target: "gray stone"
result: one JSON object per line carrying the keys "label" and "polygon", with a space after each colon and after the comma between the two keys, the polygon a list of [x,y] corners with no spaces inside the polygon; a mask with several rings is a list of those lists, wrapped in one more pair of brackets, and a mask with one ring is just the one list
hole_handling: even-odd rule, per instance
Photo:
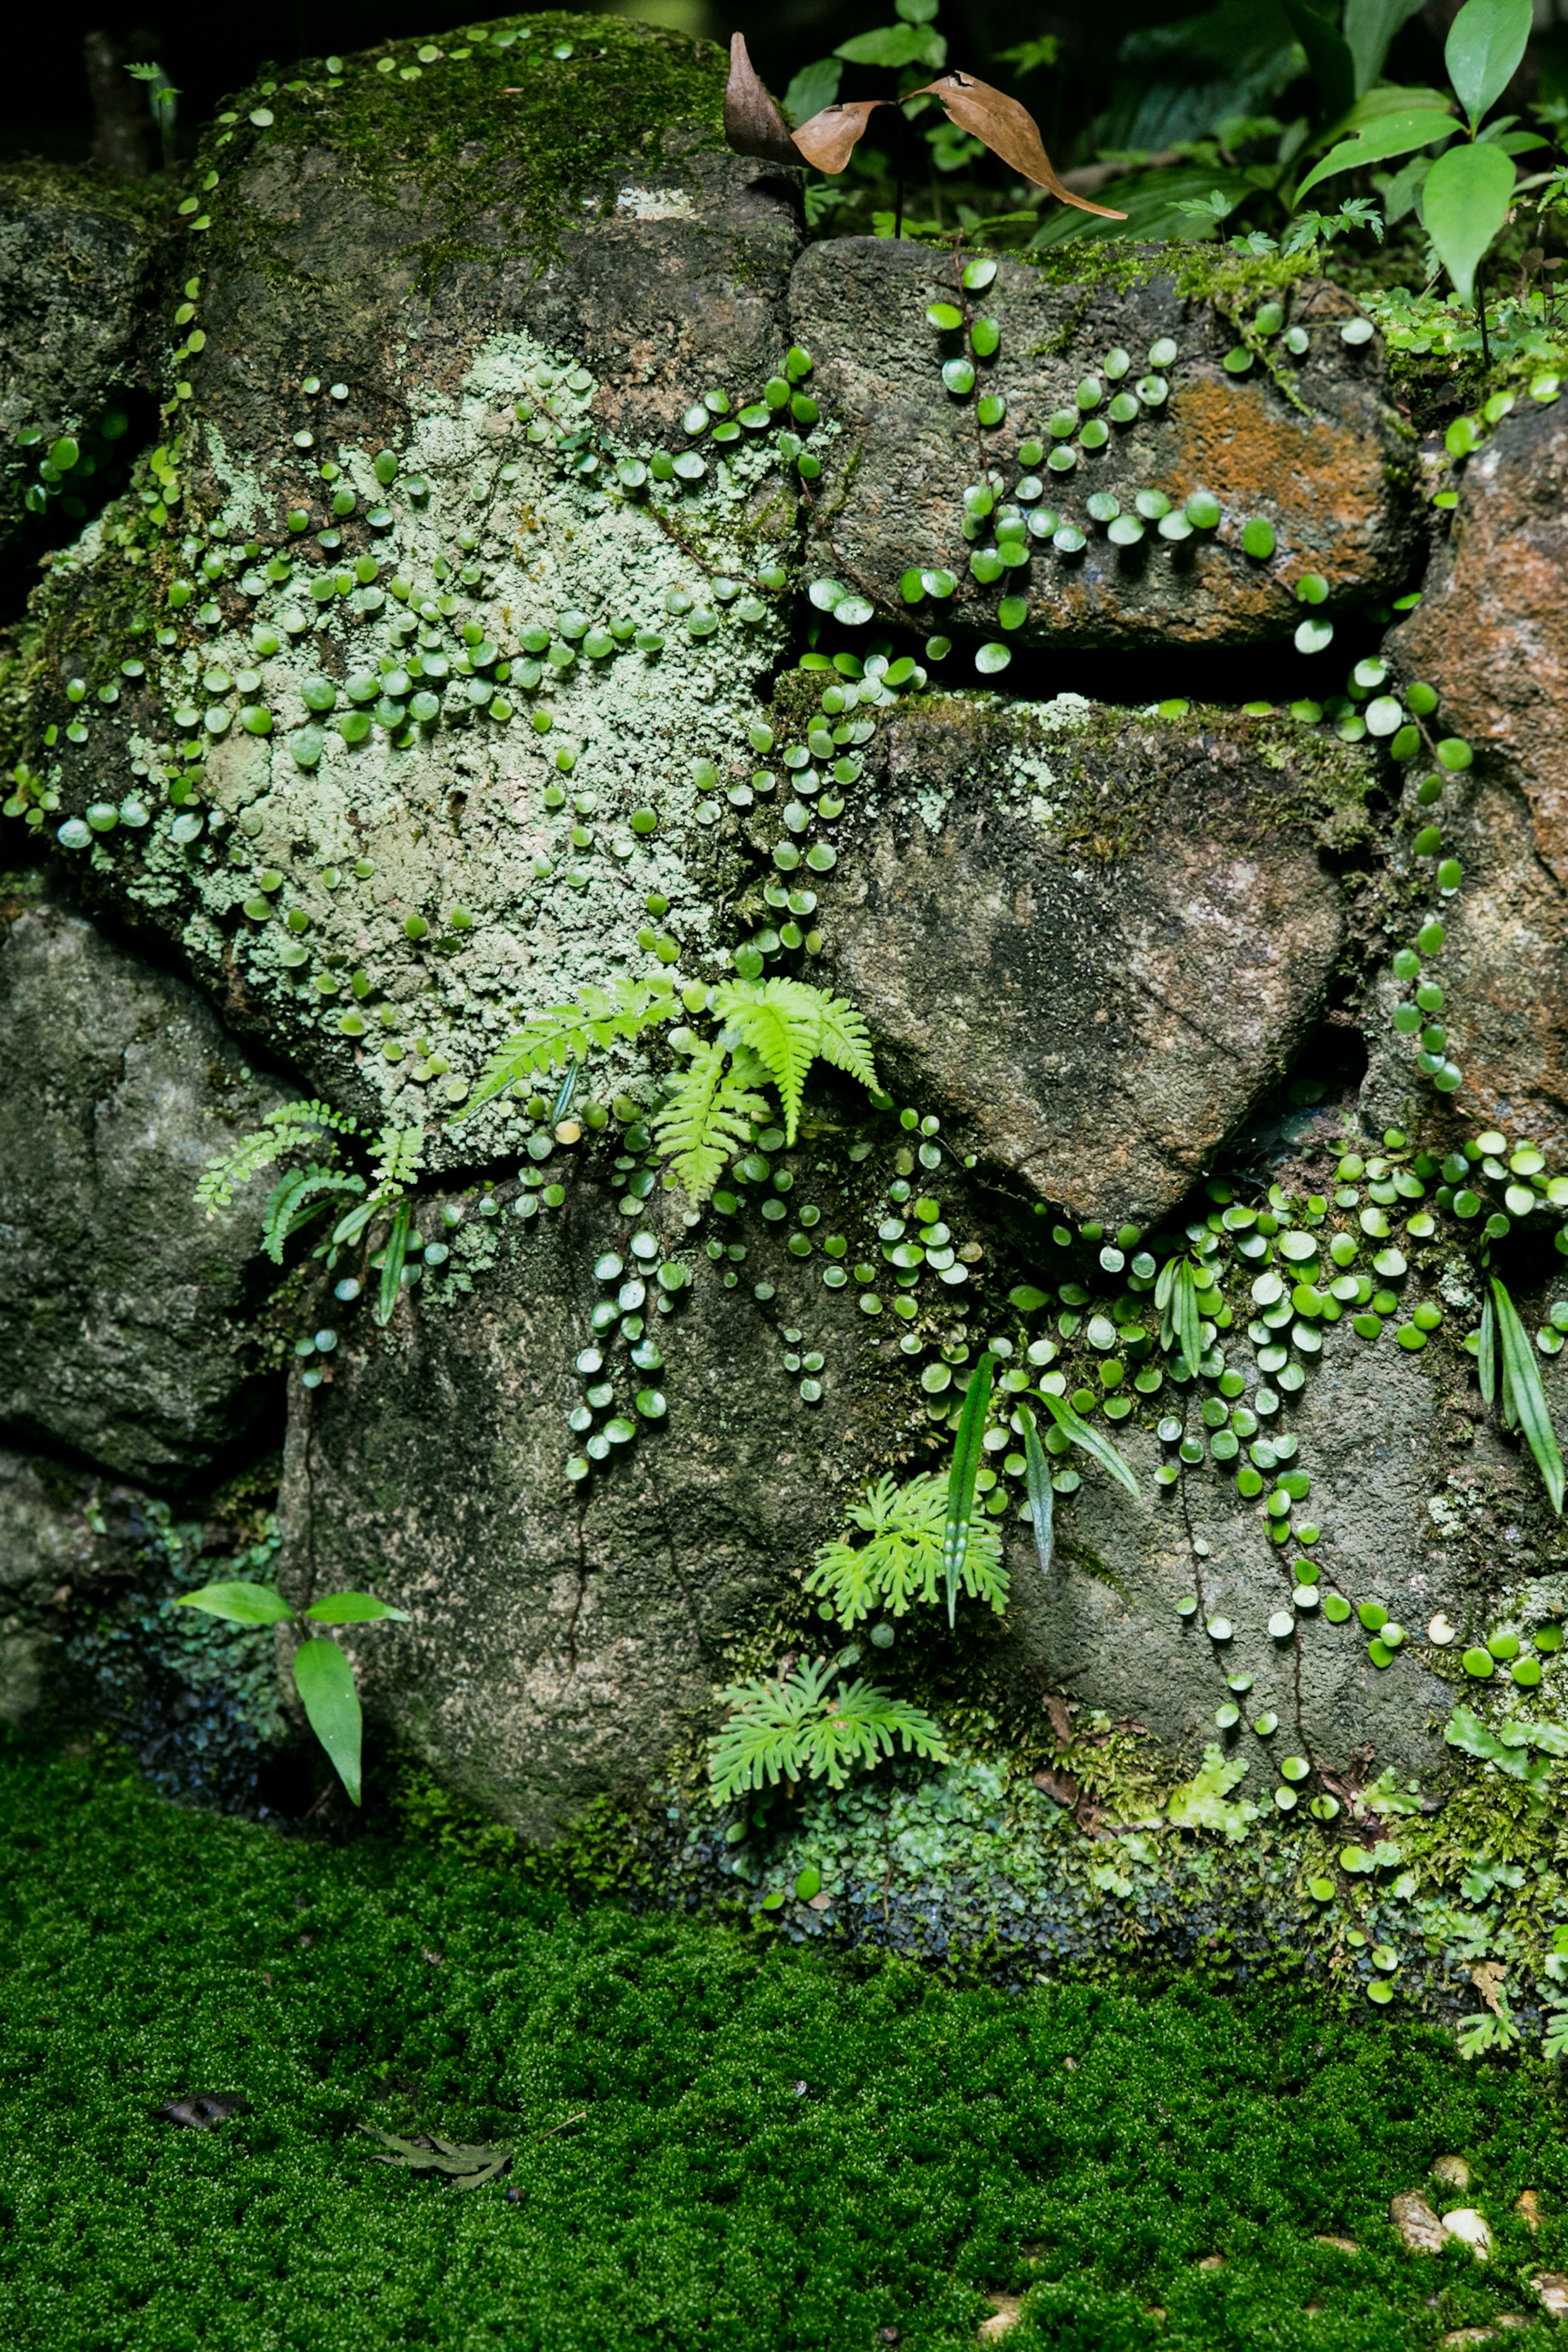
{"label": "gray stone", "polygon": [[246,1072],[239,1050],[193,988],[113,944],[75,913],[28,890],[0,936],[0,1423],[46,1437],[113,1470],[156,1482],[183,1483],[248,1427],[266,1392],[256,1379],[256,1336],[247,1327],[261,1296],[251,1272],[266,1178],[255,1182],[226,1214],[207,1222],[192,1202],[205,1159],[229,1148],[285,1091]]}
{"label": "gray stone", "polygon": [[989,1161],[1071,1214],[1145,1226],[1168,1212],[1290,1063],[1320,1017],[1346,929],[1338,883],[1317,845],[1358,823],[1369,773],[1358,756],[1284,723],[1269,731],[1216,712],[1171,720],[1110,710],[1073,698],[998,712],[943,701],[891,720],[882,793],[845,821],[838,866],[822,891],[828,970],[871,1022],[891,1082],[936,1107]]}
{"label": "gray stone", "polygon": [[[45,165],[11,164],[0,177],[0,544],[21,525],[23,493],[57,437],[97,422],[112,402],[147,384],[145,349],[151,340],[146,310],[156,237],[147,196],[101,183],[93,174]],[[17,435],[31,428],[41,436],[37,443],[19,447]]]}
{"label": "gray stone", "polygon": [[91,1610],[126,1585],[141,1563],[140,1544],[146,1535],[145,1497],[139,1490],[0,1446],[0,1722],[18,1725],[65,1687],[61,1643],[84,1610]]}
{"label": "gray stone", "polygon": [[[983,293],[956,296],[954,265],[915,244],[861,238],[813,245],[797,264],[790,292],[795,333],[818,356],[821,399],[842,430],[816,494],[822,526],[812,551],[822,569],[903,610],[899,581],[911,566],[953,571],[961,586],[927,621],[995,635],[998,596],[1026,595],[1030,616],[1010,641],[1026,646],[1232,644],[1287,636],[1301,617],[1293,583],[1307,571],[1323,576],[1334,604],[1403,588],[1416,542],[1412,441],[1385,402],[1378,342],[1347,347],[1338,331],[1355,307],[1338,288],[1305,280],[1284,298],[1312,345],[1299,362],[1273,341],[1278,383],[1258,364],[1242,379],[1222,367],[1237,332],[1218,304],[1183,295],[1156,248],[1124,287],[1110,272],[1096,284],[1082,247],[1058,269],[1041,271],[1004,258]],[[1032,563],[985,589],[970,579],[959,492],[997,467],[1009,492],[1022,473],[1015,452],[1029,436],[1050,440],[1051,415],[1073,409],[1080,383],[1101,382],[1104,404],[1145,376],[1147,350],[1168,336],[1180,355],[1161,372],[1170,393],[1062,475],[1038,468],[1048,505],[1086,535],[1086,551],[1065,558],[1034,539]],[[988,431],[977,426],[974,401],[946,393],[938,369],[959,344],[926,323],[928,305],[957,300],[999,323],[1002,342],[978,385],[1005,394],[1006,420]],[[1108,490],[1129,513],[1140,489],[1160,490],[1176,506],[1203,488],[1223,506],[1221,525],[1174,546],[1155,532],[1125,551],[1110,543],[1084,504],[1092,490]],[[1278,543],[1266,562],[1242,551],[1242,528],[1253,518],[1270,523]],[[1131,370],[1120,384],[1099,374],[1106,353],[1119,348],[1130,354]]]}

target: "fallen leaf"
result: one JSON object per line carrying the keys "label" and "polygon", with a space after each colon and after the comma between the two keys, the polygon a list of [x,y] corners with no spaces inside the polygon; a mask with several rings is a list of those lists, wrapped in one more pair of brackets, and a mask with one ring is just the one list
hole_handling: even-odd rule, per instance
{"label": "fallen leaf", "polygon": [[727,142],[735,152],[782,163],[799,163],[800,158],[782,113],[757,75],[749,58],[744,36],[737,31],[731,37],[729,74],[724,99],[723,120]]}
{"label": "fallen leaf", "polygon": [[203,2130],[210,2129],[235,2114],[247,2111],[249,2100],[242,2094],[219,2095],[190,2095],[163,2103],[154,2112],[179,2126]]}
{"label": "fallen leaf", "polygon": [[793,137],[800,155],[814,167],[831,175],[844,171],[853,149],[864,132],[872,112],[885,100],[868,100],[832,104],[800,124]]}
{"label": "fallen leaf", "polygon": [[1044,187],[1062,202],[1098,215],[1120,220],[1128,217],[1124,213],[1090,202],[1069,188],[1051,165],[1034,119],[1018,101],[971,76],[951,69],[916,94],[936,95],[954,124],[976,137],[1025,179]]}
{"label": "fallen leaf", "polygon": [[1515,2209],[1533,2232],[1539,2230],[1541,2222],[1541,2215],[1537,2193],[1531,2189],[1525,2189],[1516,2200]]}
{"label": "fallen leaf", "polygon": [[1471,1968],[1469,1971],[1472,1983],[1488,2009],[1500,2017],[1506,2014],[1500,2001],[1501,1989],[1507,1973],[1505,1962],[1490,1962]]}
{"label": "fallen leaf", "polygon": [[363,2123],[358,2127],[368,2136],[380,2140],[390,2153],[372,2152],[373,2159],[410,2169],[436,2171],[451,2179],[457,2189],[476,2187],[499,2175],[515,2153],[513,2144],[456,2144],[425,2133],[404,2138]]}

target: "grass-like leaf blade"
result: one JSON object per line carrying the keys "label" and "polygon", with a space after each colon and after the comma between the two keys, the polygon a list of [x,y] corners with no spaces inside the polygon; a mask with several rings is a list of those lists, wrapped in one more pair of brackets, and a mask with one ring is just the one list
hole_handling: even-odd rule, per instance
{"label": "grass-like leaf blade", "polygon": [[293,1665],[295,1683],[308,1718],[355,1807],[360,1806],[362,1716],[350,1661],[329,1638],[319,1637],[302,1642],[295,1652]]}
{"label": "grass-like leaf blade", "polygon": [[1494,1401],[1496,1380],[1495,1349],[1495,1320],[1490,1287],[1483,1297],[1478,1356],[1479,1381],[1482,1402],[1490,1407]]}
{"label": "grass-like leaf blade", "polygon": [[1549,1412],[1531,1342],[1504,1286],[1494,1276],[1490,1284],[1500,1333],[1504,1370],[1510,1384],[1517,1417],[1544,1483],[1555,1514],[1562,1517],[1565,1485],[1564,1468]]}
{"label": "grass-like leaf blade", "polygon": [[943,1556],[950,1630],[954,1626],[959,1580],[967,1544],[987,1415],[991,1392],[995,1360],[988,1351],[981,1354],[967,1391],[956,1441],[949,1479],[947,1512],[943,1541]]}
{"label": "grass-like leaf blade", "polygon": [[1026,1475],[1026,1493],[1041,1573],[1049,1577],[1054,1555],[1054,1533],[1053,1517],[1054,1494],[1049,1460],[1041,1444],[1032,1413],[1023,1413]]}
{"label": "grass-like leaf blade", "polygon": [[1079,1446],[1119,1481],[1136,1499],[1141,1495],[1134,1475],[1117,1449],[1078,1414],[1064,1400],[1044,1391],[1036,1392],[1071,1443]]}
{"label": "grass-like leaf blade", "polygon": [[412,1217],[412,1202],[405,1199],[396,1209],[383,1257],[379,1297],[376,1310],[376,1320],[383,1328],[389,1323],[397,1304]]}
{"label": "grass-like leaf blade", "polygon": [[1174,1299],[1180,1352],[1189,1377],[1197,1380],[1202,1353],[1201,1325],[1197,1302],[1197,1284],[1195,1271],[1189,1260],[1183,1260],[1177,1271]]}

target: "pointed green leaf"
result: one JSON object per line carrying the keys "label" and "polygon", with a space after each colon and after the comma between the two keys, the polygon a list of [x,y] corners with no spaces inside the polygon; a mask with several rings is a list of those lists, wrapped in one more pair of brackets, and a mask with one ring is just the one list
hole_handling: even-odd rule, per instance
{"label": "pointed green leaf", "polygon": [[982,1456],[982,1444],[996,1360],[988,1351],[981,1354],[968,1386],[958,1428],[949,1478],[947,1513],[943,1542],[949,1626],[954,1626],[960,1573],[967,1546],[977,1475]]}
{"label": "pointed green leaf", "polygon": [[1531,34],[1532,19],[1531,0],[1467,0],[1449,28],[1444,58],[1453,85],[1472,124],[1478,123],[1502,93],[1521,61]]}
{"label": "pointed green leaf", "polygon": [[1307,55],[1309,68],[1321,93],[1321,117],[1333,123],[1351,109],[1355,94],[1355,71],[1351,51],[1338,32],[1307,0],[1282,0],[1286,17]]}
{"label": "pointed green leaf", "polygon": [[1495,1391],[1495,1328],[1492,1303],[1490,1289],[1483,1297],[1478,1360],[1479,1386],[1482,1401],[1489,1407],[1492,1404]]}
{"label": "pointed green leaf", "polygon": [[1071,1442],[1087,1453],[1136,1497],[1141,1495],[1134,1474],[1117,1449],[1089,1424],[1062,1399],[1043,1391],[1036,1391]]}
{"label": "pointed green leaf", "polygon": [[275,1588],[242,1580],[213,1583],[197,1591],[180,1596],[177,1605],[193,1607],[236,1624],[256,1627],[279,1622],[290,1618],[292,1612]]}
{"label": "pointed green leaf", "polygon": [[1174,1301],[1181,1356],[1190,1377],[1197,1379],[1202,1353],[1201,1321],[1197,1306],[1197,1286],[1196,1275],[1190,1260],[1183,1260],[1177,1271]]}
{"label": "pointed green leaf", "polygon": [[302,1612],[306,1617],[325,1623],[355,1623],[389,1620],[409,1622],[407,1613],[369,1594],[356,1591],[341,1591],[326,1597],[309,1606]]}
{"label": "pointed green leaf", "polygon": [[295,1653],[293,1663],[295,1683],[308,1720],[354,1805],[361,1804],[361,1710],[349,1658],[327,1637],[318,1637],[302,1642]]}
{"label": "pointed green leaf", "polygon": [[383,1328],[389,1323],[397,1303],[412,1215],[412,1202],[405,1200],[397,1206],[383,1258],[375,1320]]}
{"label": "pointed green leaf", "polygon": [[1034,1417],[1026,1410],[1022,1416],[1024,1424],[1026,1478],[1026,1494],[1042,1575],[1049,1576],[1054,1553],[1053,1490],[1049,1460],[1040,1441]]}
{"label": "pointed green leaf", "polygon": [[1507,215],[1516,183],[1512,160],[1492,142],[1452,147],[1436,160],[1423,184],[1422,202],[1423,223],[1462,303],[1473,304],[1475,271]]}
{"label": "pointed green leaf", "polygon": [[1508,1292],[1495,1276],[1490,1285],[1495,1301],[1505,1372],[1509,1379],[1518,1417],[1556,1514],[1562,1517],[1565,1483],[1564,1470],[1542,1385],[1534,1349]]}
{"label": "pointed green leaf", "polygon": [[1354,135],[1338,142],[1304,177],[1296,191],[1295,203],[1298,207],[1311,190],[1325,179],[1354,169],[1409,153],[1452,135],[1460,128],[1453,117],[1435,107],[1419,107],[1375,118],[1364,123]]}
{"label": "pointed green leaf", "polygon": [[1370,89],[1381,73],[1392,41],[1406,21],[1420,8],[1423,0],[1346,0],[1343,32],[1353,60],[1357,98]]}

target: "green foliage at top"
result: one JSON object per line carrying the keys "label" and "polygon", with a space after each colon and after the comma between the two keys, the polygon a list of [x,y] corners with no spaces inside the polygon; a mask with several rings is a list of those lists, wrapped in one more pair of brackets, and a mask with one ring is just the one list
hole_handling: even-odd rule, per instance
{"label": "green foliage at top", "polygon": [[719,1695],[734,1709],[729,1720],[711,1744],[711,1775],[716,1800],[725,1801],[749,1790],[825,1778],[830,1789],[841,1789],[852,1769],[866,1769],[901,1748],[933,1761],[945,1761],[947,1752],[938,1726],[924,1712],[866,1683],[833,1681],[835,1670],[825,1661],[805,1661],[779,1678],[732,1686]]}
{"label": "green foliage at top", "polygon": [[[865,1488],[862,1497],[849,1507],[847,1517],[871,1538],[861,1546],[838,1536],[822,1544],[805,1580],[807,1591],[830,1601],[839,1623],[850,1630],[878,1610],[899,1618],[915,1602],[934,1604],[940,1599],[949,1481],[939,1474],[925,1472],[898,1487],[889,1475]],[[961,1570],[963,1591],[1000,1613],[1005,1610],[1009,1586],[999,1534],[993,1521],[984,1518],[972,1524]]]}
{"label": "green foliage at top", "polygon": [[[1538,2060],[1467,2069],[1446,2033],[1390,2016],[1335,2016],[1297,1988],[1263,1994],[1195,1977],[1155,1997],[1119,1985],[959,1986],[899,1960],[852,1968],[734,1930],[601,1906],[576,1915],[514,1874],[377,1834],[339,1847],[193,1812],[83,1759],[0,1763],[0,2130],[6,2151],[0,2314],[22,2352],[162,2352],[173,2345],[467,2352],[481,2345],[588,2352],[840,2352],[894,2329],[915,2352],[972,2352],[993,2291],[1026,2294],[1018,2352],[1211,2352],[1246,2346],[1406,2352],[1531,2303],[1530,2273],[1568,2267],[1561,2091]],[[1464,2151],[1500,2242],[1492,2264],[1406,2254],[1388,2226],[1387,2204],[1445,2152]],[[361,2120],[400,2137],[518,2145],[514,2206],[497,2181],[468,2194],[372,2161]],[[191,2091],[245,2092],[250,2108],[210,2131],[180,2130],[155,2110]],[[1528,2186],[1545,2215],[1536,2240],[1512,2210]],[[1324,2232],[1356,2240],[1354,2260],[1316,2242]],[[534,2140],[587,2106],[580,2126]]]}

